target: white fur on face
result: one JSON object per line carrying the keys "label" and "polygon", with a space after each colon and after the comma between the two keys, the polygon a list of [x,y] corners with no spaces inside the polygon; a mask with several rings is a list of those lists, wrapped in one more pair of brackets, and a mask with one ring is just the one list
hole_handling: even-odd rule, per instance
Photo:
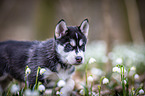
{"label": "white fur on face", "polygon": [[60,55],[61,60],[65,63],[70,64],[77,64],[76,59],[77,56],[81,56],[83,58],[81,63],[84,63],[84,52],[82,51],[78,51],[80,52],[76,53],[75,50],[68,52],[64,52],[64,46],[66,45],[63,46],[59,44],[57,47],[57,51]]}
{"label": "white fur on face", "polygon": [[79,46],[82,46],[83,42],[82,38],[79,42]]}
{"label": "white fur on face", "polygon": [[77,56],[81,56],[82,58],[82,62],[80,63],[84,63],[84,52],[82,50],[78,52],[77,55]]}
{"label": "white fur on face", "polygon": [[70,43],[73,47],[77,45],[76,44],[75,40],[71,39],[70,42]]}

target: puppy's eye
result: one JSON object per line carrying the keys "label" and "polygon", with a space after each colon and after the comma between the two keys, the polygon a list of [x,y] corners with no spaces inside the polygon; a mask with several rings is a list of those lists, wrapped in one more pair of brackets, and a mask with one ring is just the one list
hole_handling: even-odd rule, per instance
{"label": "puppy's eye", "polygon": [[85,51],[85,43],[83,43],[80,47],[81,50]]}
{"label": "puppy's eye", "polygon": [[65,48],[68,50],[73,50],[73,48],[71,44],[69,43],[67,44],[66,44]]}

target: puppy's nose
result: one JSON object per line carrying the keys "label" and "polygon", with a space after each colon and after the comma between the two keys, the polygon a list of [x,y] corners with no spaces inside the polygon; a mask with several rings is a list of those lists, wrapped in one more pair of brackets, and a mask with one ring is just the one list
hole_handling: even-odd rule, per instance
{"label": "puppy's nose", "polygon": [[77,56],[76,59],[76,60],[79,64],[80,62],[81,64],[82,58],[81,56]]}

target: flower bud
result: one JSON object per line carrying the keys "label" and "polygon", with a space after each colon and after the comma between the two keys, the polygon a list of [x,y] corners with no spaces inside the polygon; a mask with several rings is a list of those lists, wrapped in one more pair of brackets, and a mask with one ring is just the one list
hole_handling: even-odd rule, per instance
{"label": "flower bud", "polygon": [[41,84],[40,86],[39,84],[38,90],[41,92],[45,91],[45,86]]}
{"label": "flower bud", "polygon": [[93,78],[94,77],[90,76],[86,79],[90,82],[93,82]]}
{"label": "flower bud", "polygon": [[104,83],[102,84],[108,84],[109,82],[110,81],[106,78],[104,78],[102,82]]}
{"label": "flower bud", "polygon": [[25,72],[26,75],[29,75],[31,73],[31,69],[28,67]]}
{"label": "flower bud", "polygon": [[90,58],[89,60],[89,64],[92,64],[96,62],[97,61],[93,58]]}
{"label": "flower bud", "polygon": [[62,87],[66,85],[66,82],[63,80],[59,80],[58,84],[57,82],[58,87]]}
{"label": "flower bud", "polygon": [[144,90],[142,89],[140,89],[139,92],[139,94],[144,94]]}
{"label": "flower bud", "polygon": [[42,75],[46,70],[47,69],[44,68],[40,69],[40,75]]}

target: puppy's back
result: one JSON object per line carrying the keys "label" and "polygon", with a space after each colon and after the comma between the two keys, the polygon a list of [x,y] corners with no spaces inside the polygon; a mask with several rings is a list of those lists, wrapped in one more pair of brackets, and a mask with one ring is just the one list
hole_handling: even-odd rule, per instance
{"label": "puppy's back", "polygon": [[[0,42],[0,77],[4,75],[2,74],[8,73],[13,77],[16,79],[21,79],[20,76],[21,78],[24,74],[25,66],[26,66],[26,62],[28,58],[28,51],[33,44],[34,44],[33,42],[25,41],[3,41],[5,42]],[[22,81],[24,80],[19,80]]]}

